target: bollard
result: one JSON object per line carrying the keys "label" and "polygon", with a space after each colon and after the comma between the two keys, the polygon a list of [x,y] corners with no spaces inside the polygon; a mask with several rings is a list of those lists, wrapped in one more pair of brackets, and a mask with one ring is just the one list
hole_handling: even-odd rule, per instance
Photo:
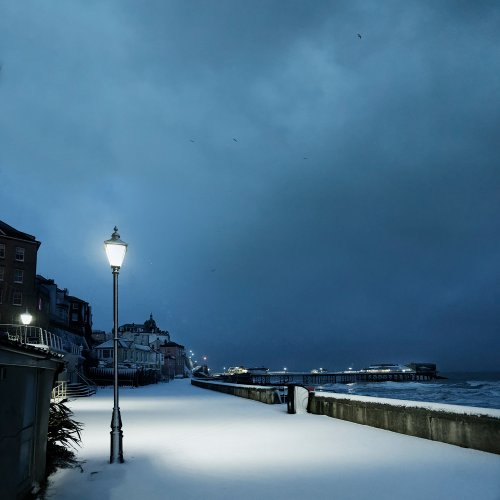
{"label": "bollard", "polygon": [[294,384],[289,384],[288,387],[287,408],[289,414],[303,414],[307,413],[308,409],[309,396],[310,390],[302,385]]}
{"label": "bollard", "polygon": [[287,387],[287,412],[290,414],[294,414],[296,413],[295,400],[295,390],[296,384],[288,384]]}

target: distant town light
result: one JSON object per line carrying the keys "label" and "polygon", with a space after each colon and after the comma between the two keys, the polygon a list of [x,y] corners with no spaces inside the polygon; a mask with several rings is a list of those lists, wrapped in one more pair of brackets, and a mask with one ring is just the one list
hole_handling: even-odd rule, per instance
{"label": "distant town light", "polygon": [[128,244],[121,240],[118,232],[118,228],[115,226],[112,234],[111,239],[107,240],[104,242],[106,253],[109,263],[112,268],[121,268],[127,249]]}

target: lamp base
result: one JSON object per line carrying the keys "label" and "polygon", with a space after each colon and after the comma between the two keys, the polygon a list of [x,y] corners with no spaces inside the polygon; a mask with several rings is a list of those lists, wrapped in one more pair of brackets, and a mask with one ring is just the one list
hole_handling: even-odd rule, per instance
{"label": "lamp base", "polygon": [[111,442],[110,453],[110,463],[124,463],[123,454],[123,434],[122,430],[121,417],[119,409],[113,409],[113,412],[111,424],[112,431],[110,433]]}

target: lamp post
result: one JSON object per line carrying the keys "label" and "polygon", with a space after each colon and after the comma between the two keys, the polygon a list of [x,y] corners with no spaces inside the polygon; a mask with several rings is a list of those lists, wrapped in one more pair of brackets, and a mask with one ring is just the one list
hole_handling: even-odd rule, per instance
{"label": "lamp post", "polygon": [[27,342],[27,329],[33,318],[31,314],[26,310],[26,312],[21,314],[20,317],[21,321],[24,326],[24,332],[25,338],[24,340],[26,344]]}
{"label": "lamp post", "polygon": [[118,275],[124,259],[127,249],[127,244],[121,240],[116,225],[114,231],[110,239],[104,242],[106,252],[113,276],[113,329],[114,333],[113,346],[113,362],[114,384],[114,404],[111,422],[111,433],[110,463],[123,463],[123,451],[122,440],[123,436],[121,416],[119,406],[118,377]]}

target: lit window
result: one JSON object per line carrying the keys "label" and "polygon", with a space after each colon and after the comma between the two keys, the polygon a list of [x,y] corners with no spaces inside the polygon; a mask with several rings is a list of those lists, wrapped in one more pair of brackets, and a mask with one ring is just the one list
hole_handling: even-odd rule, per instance
{"label": "lit window", "polygon": [[0,258],[5,258],[5,244],[0,244]]}
{"label": "lit window", "polygon": [[23,283],[24,271],[19,269],[15,269],[14,282],[17,283]]}
{"label": "lit window", "polygon": [[21,261],[21,262],[25,260],[25,249],[22,247],[16,247],[15,260],[17,261]]}
{"label": "lit window", "polygon": [[12,304],[15,306],[22,306],[22,292],[20,291],[14,291],[13,294]]}

